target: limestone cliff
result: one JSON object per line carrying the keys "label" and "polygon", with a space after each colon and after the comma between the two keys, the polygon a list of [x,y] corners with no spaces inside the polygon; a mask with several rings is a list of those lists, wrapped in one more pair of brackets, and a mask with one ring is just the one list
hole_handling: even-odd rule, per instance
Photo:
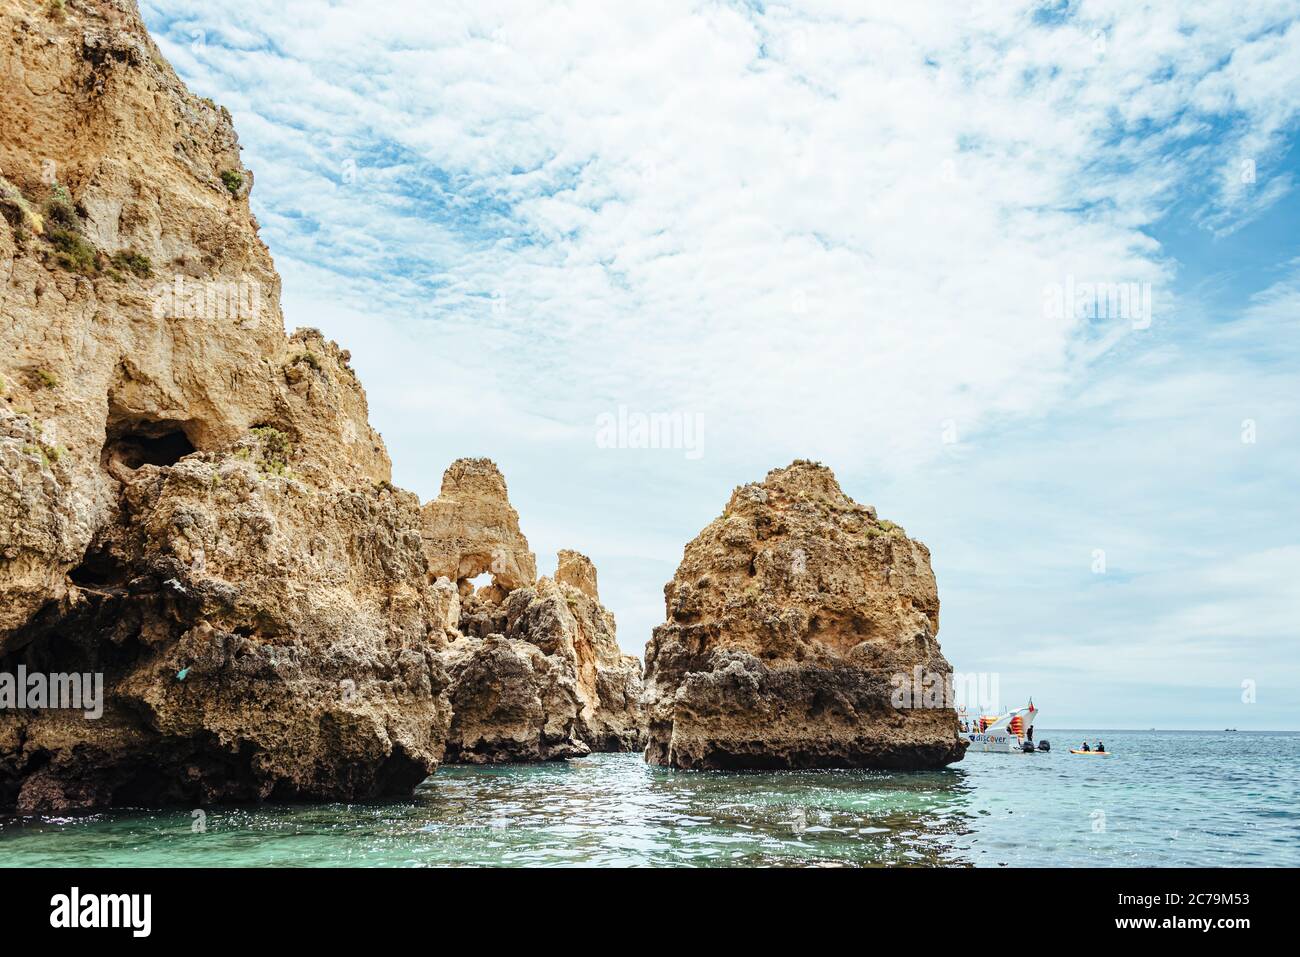
{"label": "limestone cliff", "polygon": [[949,707],[894,707],[897,678],[911,679],[917,666],[940,682],[952,673],[938,646],[939,602],[927,547],[844,495],[829,468],[798,461],[734,492],[724,512],[687,545],[682,563],[665,590],[668,622],[656,628],[645,652],[649,739],[646,756],[651,763],[685,768],[940,767],[963,756],[955,712]]}
{"label": "limestone cliff", "polygon": [[[459,459],[446,472],[439,497],[425,505],[390,484],[390,462],[346,352],[311,328],[285,335],[279,301],[280,282],[247,203],[252,183],[227,111],[188,92],[159,53],[129,0],[74,0],[58,7],[0,0],[0,564],[0,673],[103,674],[106,693],[102,717],[54,708],[0,710],[0,809],[36,810],[113,804],[361,797],[408,792],[442,760],[546,760],[641,746],[640,662],[617,651],[612,617],[598,602],[594,567],[578,553],[562,553],[556,581],[541,579],[498,468],[486,459]],[[476,591],[472,579],[487,572],[493,584]]]}
{"label": "limestone cliff", "polygon": [[279,304],[279,280],[246,202],[251,184],[228,112],[187,92],[149,37],[132,2],[70,2],[60,8],[0,0],[0,557],[0,671],[104,672],[108,699],[102,719],[55,711],[0,711],[0,804],[28,809],[141,801],[358,796],[407,790],[437,766],[450,718],[434,594],[429,587],[416,497],[390,489],[388,454],[368,422],[365,396],[344,352],[311,329],[285,335]]}
{"label": "limestone cliff", "polygon": [[[439,623],[449,640],[448,664],[453,719],[446,748],[447,761],[466,763],[560,759],[600,751],[638,750],[644,743],[640,661],[619,651],[613,616],[598,602],[596,569],[587,557],[569,549],[560,551],[555,579],[535,578],[535,561],[508,498],[505,481],[495,464],[485,459],[460,459],[445,471],[439,497],[422,508],[423,541],[439,609]],[[487,572],[492,582],[475,590],[471,579]]]}

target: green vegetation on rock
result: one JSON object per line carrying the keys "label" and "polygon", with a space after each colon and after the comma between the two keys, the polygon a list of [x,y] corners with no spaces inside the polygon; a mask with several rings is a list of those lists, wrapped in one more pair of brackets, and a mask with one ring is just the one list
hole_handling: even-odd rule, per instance
{"label": "green vegetation on rock", "polygon": [[152,264],[150,258],[133,250],[125,250],[114,254],[109,260],[116,269],[128,271],[140,278],[148,278],[152,276]]}

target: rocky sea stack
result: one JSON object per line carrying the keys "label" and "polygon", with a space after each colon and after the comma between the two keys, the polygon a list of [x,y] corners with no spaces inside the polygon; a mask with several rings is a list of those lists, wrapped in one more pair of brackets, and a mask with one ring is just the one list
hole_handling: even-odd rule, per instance
{"label": "rocky sea stack", "polygon": [[[596,568],[584,554],[561,549],[554,578],[535,578],[535,559],[507,497],[506,482],[494,463],[485,459],[460,459],[447,468],[439,497],[423,507],[423,527],[430,571],[441,610],[440,624],[449,643],[445,658],[452,680],[450,693],[454,715],[446,748],[446,760],[457,764],[552,760],[583,756],[595,751],[632,751],[643,747],[640,661],[618,650],[613,616],[598,602]],[[471,580],[484,575],[491,580],[476,588]]]}
{"label": "rocky sea stack", "polygon": [[963,757],[956,716],[951,707],[895,707],[900,681],[911,681],[917,667],[940,682],[952,673],[937,643],[939,603],[927,548],[843,493],[831,471],[820,464],[798,461],[734,492],[724,512],[687,545],[682,563],[665,590],[668,622],[656,628],[646,650],[646,687],[649,727],[647,762],[687,769],[872,768],[920,769],[941,767]]}
{"label": "rocky sea stack", "polygon": [[[346,352],[310,328],[285,335],[279,300],[280,282],[247,203],[252,182],[227,110],[189,93],[152,42],[132,2],[105,0],[46,12],[41,4],[0,3],[0,426],[0,674],[103,677],[102,715],[9,701],[0,712],[0,810],[277,799],[345,799],[410,792],[447,754],[477,760],[540,758],[639,746],[639,667],[613,646],[613,623],[575,572],[536,582],[534,562],[506,500],[500,473],[486,459],[457,462],[439,500],[422,510],[416,495],[392,487],[389,460]],[[479,596],[467,579],[490,570],[495,583]]]}

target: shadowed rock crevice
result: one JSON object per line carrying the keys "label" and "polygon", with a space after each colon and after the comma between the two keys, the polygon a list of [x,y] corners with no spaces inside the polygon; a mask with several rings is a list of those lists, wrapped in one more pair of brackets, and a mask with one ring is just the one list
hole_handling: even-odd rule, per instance
{"label": "shadowed rock crevice", "polygon": [[197,451],[186,433],[184,423],[166,420],[153,421],[143,420],[131,420],[110,423],[101,459],[106,470],[113,474],[119,469],[134,471],[145,465],[164,467],[173,465],[183,457]]}

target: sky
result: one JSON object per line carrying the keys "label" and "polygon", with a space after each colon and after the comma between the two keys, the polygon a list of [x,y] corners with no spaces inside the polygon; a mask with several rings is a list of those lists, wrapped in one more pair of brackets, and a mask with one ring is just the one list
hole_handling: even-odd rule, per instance
{"label": "sky", "polygon": [[[664,615],[663,591],[690,540],[722,510],[732,490],[800,457],[825,462],[847,492],[929,545],[941,596],[941,648],[960,675],[988,675],[1004,708],[1034,697],[1044,727],[1300,729],[1300,194],[1300,3],[758,3],[478,3],[141,0],[147,26],[189,87],[231,109],[254,182],[250,201],[283,278],[286,325],[318,327],[351,351],[400,485],[432,499],[447,465],[460,456],[490,456],[500,466],[543,575],[566,546],[592,556],[624,650],[637,654]],[[652,448],[633,425],[652,413],[677,428]]]}

